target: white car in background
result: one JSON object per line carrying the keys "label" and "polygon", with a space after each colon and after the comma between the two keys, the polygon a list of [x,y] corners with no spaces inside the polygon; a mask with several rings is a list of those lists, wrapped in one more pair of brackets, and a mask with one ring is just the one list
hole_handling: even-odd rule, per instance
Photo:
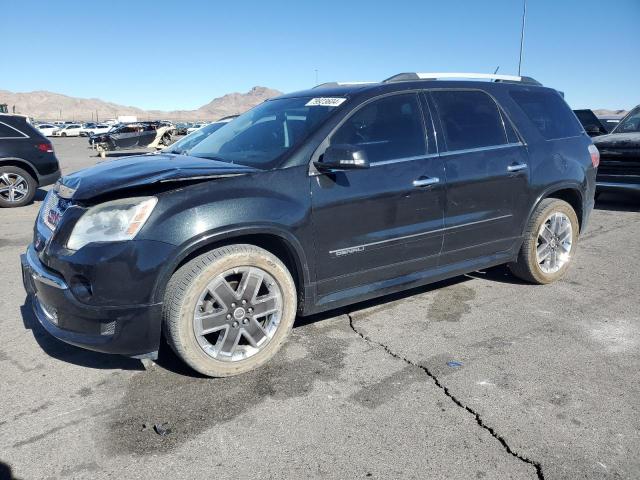
{"label": "white car in background", "polygon": [[98,124],[94,126],[89,128],[82,128],[80,131],[80,136],[90,136],[90,135],[106,133],[114,127],[113,125],[105,124]]}
{"label": "white car in background", "polygon": [[187,134],[187,135],[192,133],[209,124],[207,123],[198,123],[190,127],[186,130]]}
{"label": "white car in background", "polygon": [[38,124],[37,128],[45,137],[49,137],[53,136],[53,132],[61,128],[59,125],[49,124]]}
{"label": "white car in background", "polygon": [[75,137],[80,136],[80,131],[83,129],[81,124],[72,123],[72,124],[63,125],[58,129],[53,132],[53,136],[60,137]]}

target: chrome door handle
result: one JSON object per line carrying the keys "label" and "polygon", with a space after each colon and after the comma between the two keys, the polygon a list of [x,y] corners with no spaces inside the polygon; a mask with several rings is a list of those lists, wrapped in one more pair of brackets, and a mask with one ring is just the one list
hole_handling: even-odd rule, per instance
{"label": "chrome door handle", "polygon": [[515,172],[523,170],[527,168],[527,164],[517,164],[515,165],[509,165],[506,169],[510,172]]}
{"label": "chrome door handle", "polygon": [[432,178],[428,178],[418,179],[413,181],[413,186],[416,187],[423,187],[428,186],[439,183],[439,181],[440,181],[438,177],[430,177]]}

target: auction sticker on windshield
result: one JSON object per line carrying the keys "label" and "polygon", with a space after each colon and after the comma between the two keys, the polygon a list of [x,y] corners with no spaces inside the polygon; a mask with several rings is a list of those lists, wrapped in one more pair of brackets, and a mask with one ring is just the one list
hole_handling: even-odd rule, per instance
{"label": "auction sticker on windshield", "polygon": [[336,107],[342,104],[347,98],[335,97],[317,97],[319,98],[314,98],[305,104],[305,106],[319,106]]}

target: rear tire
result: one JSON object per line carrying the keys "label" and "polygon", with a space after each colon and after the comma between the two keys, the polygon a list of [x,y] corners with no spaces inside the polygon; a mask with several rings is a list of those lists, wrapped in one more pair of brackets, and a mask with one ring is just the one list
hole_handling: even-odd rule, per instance
{"label": "rear tire", "polygon": [[191,260],[174,273],[167,287],[163,311],[163,322],[168,342],[179,357],[201,374],[212,377],[227,377],[247,372],[261,366],[274,356],[288,337],[295,319],[297,308],[296,287],[290,273],[284,264],[268,251],[252,245],[231,245],[210,251]]}
{"label": "rear tire", "polygon": [[20,207],[31,203],[35,195],[38,185],[35,179],[26,171],[18,167],[12,166],[0,166],[0,208],[11,208]]}
{"label": "rear tire", "polygon": [[524,241],[519,252],[516,262],[510,263],[509,267],[513,274],[525,281],[536,284],[546,284],[551,283],[563,277],[568,269],[576,249],[579,231],[579,223],[574,209],[565,201],[552,198],[548,198],[541,201],[534,211],[529,221],[524,237]]}

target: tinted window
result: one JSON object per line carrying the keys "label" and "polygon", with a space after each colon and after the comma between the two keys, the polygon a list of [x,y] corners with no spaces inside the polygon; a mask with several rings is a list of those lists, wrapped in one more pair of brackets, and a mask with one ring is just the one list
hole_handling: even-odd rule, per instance
{"label": "tinted window", "polygon": [[520,107],[535,126],[544,138],[548,140],[569,137],[578,135],[582,133],[582,128],[575,116],[566,103],[557,92],[550,90],[538,90],[534,91],[518,90],[510,91],[511,96]]}
{"label": "tinted window", "polygon": [[0,138],[24,138],[24,135],[18,131],[14,129],[3,123],[0,123]]}
{"label": "tinted window", "polygon": [[426,151],[426,145],[422,119],[420,108],[415,94],[403,94],[390,96],[373,102],[363,107],[350,117],[346,121],[332,137],[331,144],[347,144],[357,146],[366,151],[369,161],[373,162],[424,155]]}
{"label": "tinted window", "polygon": [[431,91],[432,95],[436,104],[444,133],[444,137],[448,151],[469,149],[499,145],[508,143],[499,110],[494,100],[485,93],[480,91]]}
{"label": "tinted window", "polygon": [[621,133],[640,132],[640,108],[635,108],[620,122],[615,130],[615,133]]}

